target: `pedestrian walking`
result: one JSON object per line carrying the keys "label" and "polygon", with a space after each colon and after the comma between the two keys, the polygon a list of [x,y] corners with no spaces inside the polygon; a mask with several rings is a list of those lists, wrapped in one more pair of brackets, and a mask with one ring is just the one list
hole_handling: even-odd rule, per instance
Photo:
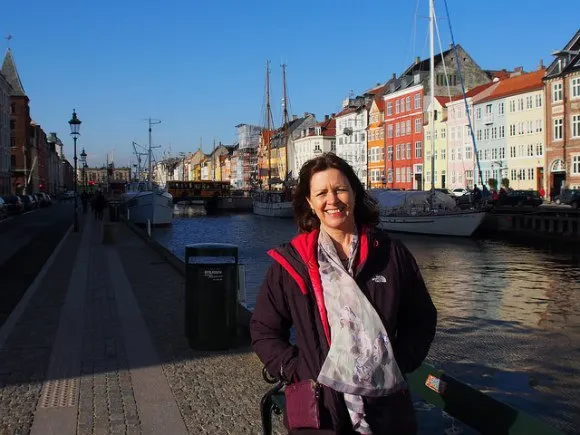
{"label": "pedestrian walking", "polygon": [[99,191],[96,196],[95,201],[95,216],[97,220],[102,220],[103,218],[103,211],[105,207],[106,203],[106,200],[101,191]]}

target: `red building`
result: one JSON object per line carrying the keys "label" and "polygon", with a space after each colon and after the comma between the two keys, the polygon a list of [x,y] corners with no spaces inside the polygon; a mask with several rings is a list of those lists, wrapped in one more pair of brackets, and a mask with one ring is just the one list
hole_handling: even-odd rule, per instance
{"label": "red building", "polygon": [[10,96],[11,100],[10,126],[11,140],[11,192],[16,194],[27,193],[32,193],[31,187],[28,183],[32,161],[31,122],[29,104],[29,100],[24,90],[17,71],[12,54],[9,48],[5,55],[1,71],[4,76],[12,88]]}
{"label": "red building", "polygon": [[399,79],[401,83],[400,90],[384,95],[385,106],[384,107],[386,152],[386,169],[387,187],[401,189],[422,189],[423,183],[423,157],[424,153],[423,126],[423,102],[424,90],[422,84],[413,84],[407,87],[410,77],[406,76]]}

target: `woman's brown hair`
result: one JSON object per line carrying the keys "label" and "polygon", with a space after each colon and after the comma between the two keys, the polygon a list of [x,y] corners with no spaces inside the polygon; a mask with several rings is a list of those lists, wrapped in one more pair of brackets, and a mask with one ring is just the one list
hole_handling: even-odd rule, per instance
{"label": "woman's brown hair", "polygon": [[300,169],[298,183],[295,189],[293,197],[293,210],[300,232],[309,232],[320,227],[320,221],[317,216],[313,214],[307,200],[310,194],[310,180],[315,173],[327,170],[333,168],[338,170],[346,176],[355,195],[354,217],[356,225],[376,226],[379,222],[379,211],[376,201],[368,195],[359,179],[356,175],[352,167],[344,160],[333,153],[327,153],[306,162]]}

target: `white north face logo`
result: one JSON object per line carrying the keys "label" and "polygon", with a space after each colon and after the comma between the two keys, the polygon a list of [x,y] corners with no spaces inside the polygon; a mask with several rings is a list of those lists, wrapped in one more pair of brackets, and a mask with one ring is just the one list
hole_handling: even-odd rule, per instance
{"label": "white north face logo", "polygon": [[380,283],[386,283],[387,281],[385,277],[381,275],[375,275],[372,279],[373,282]]}

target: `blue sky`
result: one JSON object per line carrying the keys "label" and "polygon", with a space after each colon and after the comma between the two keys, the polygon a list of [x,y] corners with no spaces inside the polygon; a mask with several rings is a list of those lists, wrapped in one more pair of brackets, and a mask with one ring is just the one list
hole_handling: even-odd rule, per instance
{"label": "blue sky", "polygon": [[[318,119],[340,110],[341,101],[352,91],[358,94],[395,73],[400,74],[416,56],[428,57],[427,28],[428,0],[317,0],[287,3],[277,0],[159,0],[83,1],[5,0],[0,7],[0,35],[13,35],[10,44],[24,88],[30,99],[32,118],[48,132],[55,131],[64,140],[67,157],[72,158],[72,143],[68,122],[74,107],[82,121],[79,149],[85,148],[90,166],[101,165],[110,152],[118,165],[127,165],[132,153],[132,141],[147,145],[147,117],[163,120],[152,128],[157,157],[170,148],[173,154],[196,150],[202,137],[204,151],[210,152],[214,139],[230,145],[236,141],[236,123],[263,124],[265,61],[271,60],[272,104],[276,125],[281,124],[281,63],[286,63],[290,107],[293,113],[314,112]],[[579,28],[577,0],[559,0],[554,6],[535,0],[489,0],[482,2],[447,0],[456,43],[461,44],[484,70],[523,66],[525,70],[535,70],[540,59],[549,65],[552,51],[563,47]],[[442,46],[446,49],[451,40],[442,0],[436,3]]]}

